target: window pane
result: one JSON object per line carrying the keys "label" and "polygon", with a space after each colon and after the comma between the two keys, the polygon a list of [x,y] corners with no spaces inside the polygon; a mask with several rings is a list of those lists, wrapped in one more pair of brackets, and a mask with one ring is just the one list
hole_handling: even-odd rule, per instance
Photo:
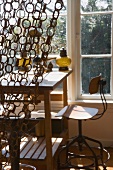
{"label": "window pane", "polygon": [[112,0],[81,0],[81,10],[84,12],[88,12],[103,11],[107,11],[112,10]]}
{"label": "window pane", "polygon": [[64,14],[62,15],[66,14],[67,16],[67,0],[63,0],[64,6],[60,12],[60,14]]}
{"label": "window pane", "polygon": [[[61,7],[61,4],[57,2],[57,5],[55,6],[55,1],[53,0],[49,1],[51,0],[44,0],[46,4],[47,3],[48,5],[48,10],[47,8],[48,12],[47,11],[48,15],[51,15],[53,12],[55,7],[58,9],[62,8]],[[60,12],[60,14],[64,13],[63,14],[67,12],[67,8],[66,10],[67,4],[67,0],[63,0],[64,6]],[[49,2],[47,2],[47,1],[48,1]]]}
{"label": "window pane", "polygon": [[98,15],[82,16],[81,19],[81,51],[82,55],[93,54],[111,54],[111,16],[110,14],[108,15]]}
{"label": "window pane", "polygon": [[57,21],[57,25],[54,37],[53,37],[51,45],[52,45],[52,50],[51,54],[60,54],[60,50],[63,46],[66,50],[66,16],[59,16],[58,20]]}
{"label": "window pane", "polygon": [[82,76],[81,74],[82,78],[82,94],[87,94],[89,93],[88,89],[89,87],[89,83],[91,78],[97,76],[101,73],[103,78],[105,78],[107,82],[106,86],[105,87],[105,92],[106,94],[110,94],[110,86],[111,70],[111,58],[106,58],[108,57],[102,58],[94,58],[90,57],[92,58],[83,58],[82,61],[82,74],[81,72]]}

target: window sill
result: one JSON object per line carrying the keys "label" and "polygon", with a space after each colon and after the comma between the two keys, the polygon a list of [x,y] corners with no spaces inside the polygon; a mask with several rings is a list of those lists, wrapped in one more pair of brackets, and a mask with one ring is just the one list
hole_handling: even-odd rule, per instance
{"label": "window sill", "polygon": [[[71,103],[92,103],[97,104],[95,103],[99,104],[97,103],[102,103],[102,101],[98,99],[97,100],[93,99],[91,100],[77,100],[74,102],[68,102]],[[106,99],[107,103],[111,103],[112,105],[113,101],[113,100],[107,100]]]}
{"label": "window sill", "polygon": [[[70,101],[67,103],[72,104],[80,105],[86,107],[91,107],[101,109],[103,108],[103,105],[101,100],[77,100],[74,102],[70,102]],[[109,109],[113,109],[113,100],[107,100],[108,108]]]}

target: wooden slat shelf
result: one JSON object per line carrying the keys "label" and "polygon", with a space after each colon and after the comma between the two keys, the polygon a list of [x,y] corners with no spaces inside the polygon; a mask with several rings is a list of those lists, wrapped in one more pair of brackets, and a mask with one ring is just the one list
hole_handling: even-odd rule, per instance
{"label": "wooden slat shelf", "polygon": [[[46,161],[46,142],[45,137],[34,137],[36,138],[30,137],[24,137],[21,139],[20,150],[20,162],[24,163],[28,163],[29,161],[29,164],[34,165],[34,161],[36,161],[37,166],[39,162],[37,161]],[[63,138],[59,137],[52,137],[52,156],[54,157],[55,154],[63,140]],[[3,154],[5,154],[5,148],[3,148],[2,151]],[[7,153],[7,157],[9,156]],[[8,145],[7,148],[8,150]],[[44,162],[43,163],[44,165]]]}
{"label": "wooden slat shelf", "polygon": [[[21,147],[20,150],[21,150],[20,155],[20,162],[22,163],[31,165],[36,167],[37,169],[38,170],[46,170],[47,168],[47,162],[46,149],[47,145],[46,147],[46,142],[45,137],[41,137],[37,138],[38,137],[34,138],[23,138],[23,139],[20,146]],[[56,167],[56,161],[58,150],[58,149],[63,142],[64,141],[63,137],[52,137],[52,155],[54,162],[54,167]]]}
{"label": "wooden slat shelf", "polygon": [[[44,137],[35,138],[29,137],[24,138],[26,137],[24,137],[21,142],[20,147],[20,159],[27,159],[44,160],[46,157],[46,141]],[[63,139],[64,138],[54,138],[56,137],[52,138],[52,151],[53,157],[54,155],[57,150]]]}

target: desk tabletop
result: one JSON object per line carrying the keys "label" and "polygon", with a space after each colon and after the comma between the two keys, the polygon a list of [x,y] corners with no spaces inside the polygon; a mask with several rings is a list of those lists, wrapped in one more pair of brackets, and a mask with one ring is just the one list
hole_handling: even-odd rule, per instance
{"label": "desk tabletop", "polygon": [[[44,73],[43,76],[43,80],[42,77],[38,77],[39,84],[38,89],[39,87],[39,90],[47,89],[48,90],[54,90],[58,84],[59,84],[72,73],[72,69],[71,69],[67,71],[58,71],[58,69],[53,69],[53,71],[52,72]],[[20,85],[15,83],[15,84],[14,86],[14,81],[16,82],[16,80],[12,81],[14,80],[12,79],[10,82],[10,75],[6,74],[8,75],[5,75],[5,77],[1,84],[3,88],[4,87],[10,88],[12,87],[17,88],[17,91],[20,87]],[[33,85],[35,88],[35,84],[30,84],[29,82],[31,82],[33,78],[34,74],[33,76],[33,71],[30,71],[28,74],[28,83],[27,82],[25,86],[21,86],[25,88],[26,86],[28,90],[30,88],[32,87],[33,89]],[[17,78],[19,74],[17,72]],[[24,84],[24,80],[22,83]],[[15,76],[14,78],[15,79]],[[9,82],[11,83],[8,83]]]}
{"label": "desk tabletop", "polygon": [[61,72],[63,71],[58,71],[58,69],[54,70],[52,72],[46,73],[43,75],[43,80],[40,84],[39,82],[39,89],[44,89],[45,88],[50,90],[54,90],[58,84],[59,84],[67,77],[72,73],[72,69],[68,70],[69,71],[65,71]]}

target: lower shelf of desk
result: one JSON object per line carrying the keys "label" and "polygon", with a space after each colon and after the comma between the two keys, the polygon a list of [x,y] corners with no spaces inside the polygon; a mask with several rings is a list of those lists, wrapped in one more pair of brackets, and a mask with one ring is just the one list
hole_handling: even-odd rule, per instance
{"label": "lower shelf of desk", "polygon": [[[21,142],[20,149],[20,159],[27,159],[38,160],[42,160],[46,159],[46,141],[44,137],[34,138],[28,137],[24,137]],[[52,151],[53,157],[54,155],[57,150],[63,139],[61,138],[54,138],[56,137],[52,138]]]}
{"label": "lower shelf of desk", "polygon": [[[38,169],[42,168],[40,169],[46,170],[47,165],[46,162],[46,142],[45,137],[39,137],[36,141],[36,138],[23,138],[20,146],[20,162],[25,164],[29,164],[34,166],[38,168],[36,169]],[[57,152],[59,147],[63,140],[63,138],[59,138],[58,136],[58,138],[54,137],[53,139],[52,137],[52,152],[53,158],[54,158]]]}
{"label": "lower shelf of desk", "polygon": [[[35,166],[35,167],[40,165],[43,164],[41,165],[46,165],[46,141],[45,137],[24,137],[21,139],[20,148],[20,162],[25,164],[29,164]],[[57,151],[59,147],[63,140],[63,138],[61,137],[52,137],[52,154],[54,158],[55,154]],[[5,146],[2,150],[2,154],[5,155]],[[6,157],[9,157],[9,154],[7,154]],[[7,147],[8,149],[8,146]]]}

